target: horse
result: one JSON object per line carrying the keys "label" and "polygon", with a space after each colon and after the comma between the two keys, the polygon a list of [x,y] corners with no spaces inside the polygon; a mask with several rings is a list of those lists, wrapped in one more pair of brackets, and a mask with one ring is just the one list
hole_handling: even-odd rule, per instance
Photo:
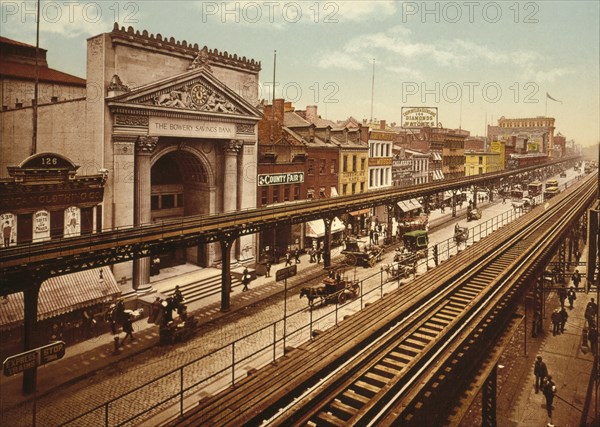
{"label": "horse", "polygon": [[325,295],[325,290],[323,286],[319,286],[321,287],[305,287],[301,288],[300,295],[300,299],[304,296],[306,296],[308,300],[309,305],[312,305],[314,300],[317,298],[321,298],[322,301]]}

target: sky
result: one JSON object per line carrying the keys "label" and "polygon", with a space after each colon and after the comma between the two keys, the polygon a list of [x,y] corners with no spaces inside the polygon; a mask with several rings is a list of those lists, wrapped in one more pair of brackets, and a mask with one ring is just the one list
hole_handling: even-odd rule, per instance
{"label": "sky", "polygon": [[[112,30],[114,22],[142,30],[261,61],[259,98],[272,99],[274,56],[276,50],[275,96],[291,101],[298,110],[317,104],[320,116],[334,121],[348,118],[384,120],[400,125],[402,107],[437,107],[440,126],[470,130],[472,135],[485,135],[486,124],[496,124],[501,115],[508,118],[546,116],[555,117],[556,131],[583,146],[599,143],[600,139],[600,1],[473,1],[415,2],[386,0],[372,1],[143,1],[41,1],[40,47],[47,49],[49,67],[85,78],[86,68],[86,38]],[[0,0],[0,35],[35,45],[35,2]]]}

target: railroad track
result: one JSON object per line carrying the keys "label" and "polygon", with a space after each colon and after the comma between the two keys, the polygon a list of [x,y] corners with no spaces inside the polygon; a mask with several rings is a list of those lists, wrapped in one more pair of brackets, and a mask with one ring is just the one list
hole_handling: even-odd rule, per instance
{"label": "railroad track", "polygon": [[[363,425],[391,425],[401,420],[402,425],[429,425],[444,419],[447,406],[439,404],[441,393],[449,406],[448,393],[459,390],[468,373],[486,353],[514,312],[514,303],[521,296],[534,265],[550,251],[553,237],[564,233],[566,225],[585,210],[595,195],[595,180],[590,176],[575,189],[570,190],[495,233],[494,238],[481,241],[412,283],[413,294],[409,301],[406,292],[391,296],[339,328],[338,333],[326,334],[301,348],[302,354],[282,363],[279,369],[267,368],[264,375],[257,375],[232,390],[200,403],[198,409],[173,425],[192,425],[199,421],[206,425],[235,425],[246,424],[330,426]],[[418,288],[428,282],[434,290],[426,292]]]}

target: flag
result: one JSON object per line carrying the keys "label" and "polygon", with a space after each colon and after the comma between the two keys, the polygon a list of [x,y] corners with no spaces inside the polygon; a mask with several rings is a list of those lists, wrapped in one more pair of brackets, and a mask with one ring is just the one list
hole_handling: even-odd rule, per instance
{"label": "flag", "polygon": [[561,103],[563,102],[552,97],[547,93],[546,94],[547,98],[548,98],[552,100],[557,102]]}

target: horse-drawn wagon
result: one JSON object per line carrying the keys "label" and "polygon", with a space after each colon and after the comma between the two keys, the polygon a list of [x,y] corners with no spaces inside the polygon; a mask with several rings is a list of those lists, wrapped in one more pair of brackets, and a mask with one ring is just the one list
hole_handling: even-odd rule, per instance
{"label": "horse-drawn wagon", "polygon": [[469,236],[469,231],[468,227],[461,227],[457,224],[456,223],[453,239],[457,246],[458,246],[465,243],[465,246]]}
{"label": "horse-drawn wagon", "polygon": [[383,248],[376,245],[367,245],[354,238],[347,238],[344,242],[344,249],[340,252],[345,255],[345,264],[352,266],[362,266],[366,268],[374,266],[376,262],[381,261],[383,252]]}
{"label": "horse-drawn wagon", "polygon": [[358,280],[351,280],[344,278],[338,273],[333,277],[328,277],[323,280],[322,285],[317,286],[303,287],[300,292],[300,298],[306,296],[308,300],[308,304],[312,306],[317,298],[321,304],[335,303],[344,304],[347,300],[357,298],[360,294],[360,286]]}

